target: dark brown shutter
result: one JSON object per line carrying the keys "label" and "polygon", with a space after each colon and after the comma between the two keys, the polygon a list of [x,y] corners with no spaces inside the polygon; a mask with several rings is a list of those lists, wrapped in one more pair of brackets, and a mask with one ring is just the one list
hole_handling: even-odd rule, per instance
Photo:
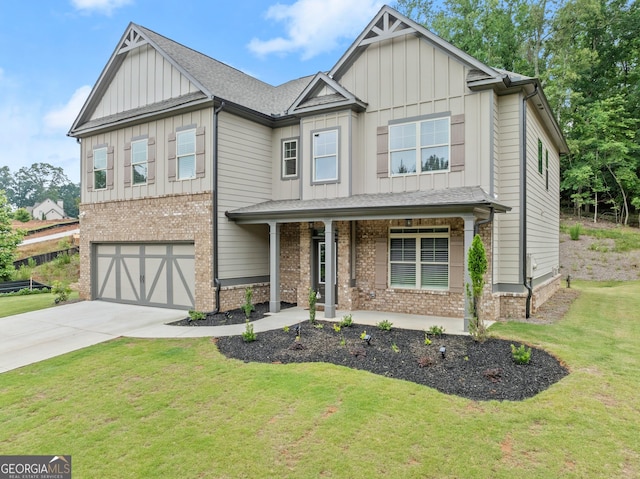
{"label": "dark brown shutter", "polygon": [[205,176],[205,127],[201,127],[196,129],[196,177],[201,178]]}
{"label": "dark brown shutter", "polygon": [[110,146],[107,150],[107,164],[106,187],[109,189],[113,189],[114,185],[114,147]]}
{"label": "dark brown shutter", "polygon": [[388,243],[386,238],[377,238],[375,244],[375,289],[386,289],[387,287],[388,268],[387,261],[387,251]]}
{"label": "dark brown shutter", "polygon": [[124,187],[130,187],[131,185],[132,170],[131,165],[131,142],[126,142],[124,149]]}
{"label": "dark brown shutter", "polygon": [[168,166],[168,181],[176,181],[176,136],[175,132],[171,132],[168,137]]}
{"label": "dark brown shutter", "polygon": [[377,177],[389,177],[388,166],[389,162],[388,147],[388,126],[381,126],[377,128]]}
{"label": "dark brown shutter", "polygon": [[451,160],[450,171],[463,171],[465,163],[465,152],[464,139],[465,135],[464,120],[464,114],[456,115],[451,116]]}
{"label": "dark brown shutter", "polygon": [[86,172],[86,187],[87,191],[93,191],[93,182],[94,178],[93,167],[93,161],[94,159],[93,150],[87,151]]}
{"label": "dark brown shutter", "polygon": [[148,151],[147,168],[148,166],[147,175],[147,183],[151,184],[155,183],[156,165],[156,147],[155,138],[148,138]]}
{"label": "dark brown shutter", "polygon": [[456,293],[460,293],[464,292],[464,241],[462,236],[452,236],[449,241],[449,260],[450,264],[449,291]]}

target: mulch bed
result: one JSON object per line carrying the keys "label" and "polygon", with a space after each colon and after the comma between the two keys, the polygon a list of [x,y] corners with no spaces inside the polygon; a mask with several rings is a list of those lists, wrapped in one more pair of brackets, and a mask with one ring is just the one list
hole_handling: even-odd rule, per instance
{"label": "mulch bed", "polygon": [[[184,319],[174,322],[168,324],[176,326],[187,326],[191,327],[208,326],[219,326],[237,324],[244,324],[246,320],[245,312],[240,309],[212,314],[207,312],[206,318],[202,320],[192,321],[188,317]],[[264,318],[269,311],[269,302],[254,304],[255,309],[250,316],[249,321],[253,321]],[[296,304],[281,302],[281,309],[286,309],[296,306]]]}
{"label": "mulch bed", "polygon": [[[280,364],[306,362],[324,362],[366,371],[392,378],[410,381],[437,389],[442,392],[475,400],[521,400],[531,397],[548,388],[568,374],[568,370],[554,357],[542,350],[533,348],[530,363],[526,365],[519,365],[514,362],[511,351],[511,341],[492,338],[483,343],[476,343],[470,336],[447,335],[431,336],[432,344],[425,345],[425,331],[395,329],[383,331],[374,327],[355,324],[338,332],[334,331],[332,322],[316,321],[323,328],[318,328],[306,321],[301,324],[300,340],[296,342],[296,333],[292,327],[289,332],[278,330],[258,333],[257,341],[247,343],[239,336],[217,338],[217,346],[223,355],[240,360]],[[370,345],[360,339],[360,335],[365,330],[373,336]],[[441,347],[445,348],[444,358],[440,352]]]}

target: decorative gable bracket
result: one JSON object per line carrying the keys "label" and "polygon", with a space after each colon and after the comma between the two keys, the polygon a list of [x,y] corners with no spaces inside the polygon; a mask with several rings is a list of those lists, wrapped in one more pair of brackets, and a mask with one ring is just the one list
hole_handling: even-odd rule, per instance
{"label": "decorative gable bracket", "polygon": [[403,35],[415,33],[417,31],[393,15],[389,11],[385,11],[377,23],[372,26],[364,39],[358,45],[366,45],[392,38]]}
{"label": "decorative gable bracket", "polygon": [[147,39],[142,36],[135,28],[131,28],[124,38],[117,53],[122,54],[139,47],[144,45],[148,43]]}

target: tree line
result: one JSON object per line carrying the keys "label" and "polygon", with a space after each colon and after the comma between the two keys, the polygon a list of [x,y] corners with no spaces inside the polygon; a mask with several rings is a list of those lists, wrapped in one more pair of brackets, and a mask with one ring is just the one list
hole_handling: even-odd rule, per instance
{"label": "tree line", "polygon": [[428,29],[489,66],[539,78],[567,141],[571,153],[561,159],[561,202],[564,207],[573,207],[578,214],[587,211],[594,215],[594,220],[604,213],[614,216],[617,222],[627,225],[632,214],[640,212],[640,160],[639,155],[640,77],[640,9],[634,0],[446,0],[437,4],[432,0],[397,0],[396,8]]}
{"label": "tree line", "polygon": [[21,208],[32,207],[48,198],[54,201],[63,200],[65,213],[68,217],[77,218],[79,212],[80,186],[71,182],[60,167],[56,167],[46,163],[36,163],[28,167],[22,167],[14,175],[7,166],[0,167],[0,190],[5,192],[7,202],[15,208]]}

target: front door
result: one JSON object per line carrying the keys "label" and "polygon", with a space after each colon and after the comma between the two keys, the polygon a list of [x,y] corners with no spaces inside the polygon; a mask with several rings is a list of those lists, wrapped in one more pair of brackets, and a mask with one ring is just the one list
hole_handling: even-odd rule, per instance
{"label": "front door", "polygon": [[[337,253],[336,258],[334,272],[334,276],[330,282],[326,276],[326,244],[324,239],[314,239],[314,270],[313,287],[315,291],[319,292],[320,296],[317,302],[319,304],[325,304],[326,288],[328,283],[333,285],[334,291],[335,304],[338,303],[336,282],[337,266]],[[336,253],[337,251],[337,243],[336,245]]]}

